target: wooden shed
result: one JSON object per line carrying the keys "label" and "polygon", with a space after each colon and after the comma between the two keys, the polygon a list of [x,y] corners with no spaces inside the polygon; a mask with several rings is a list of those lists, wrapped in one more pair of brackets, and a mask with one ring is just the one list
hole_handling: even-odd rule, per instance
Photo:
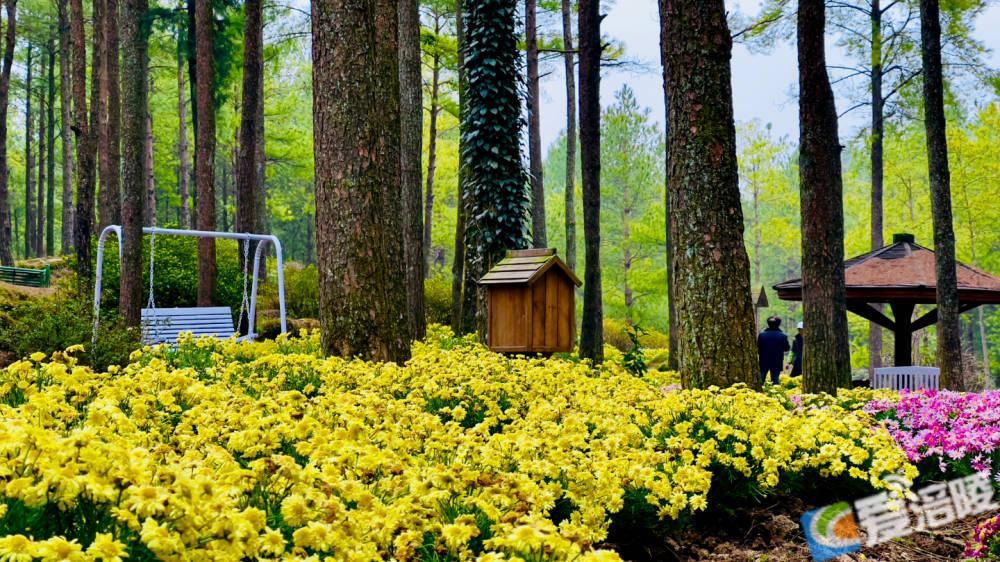
{"label": "wooden shed", "polygon": [[575,289],[582,284],[574,273],[556,254],[556,249],[509,250],[505,258],[495,265],[479,282],[487,289],[488,313],[487,344],[493,351],[520,353],[547,353],[572,351],[575,341]]}

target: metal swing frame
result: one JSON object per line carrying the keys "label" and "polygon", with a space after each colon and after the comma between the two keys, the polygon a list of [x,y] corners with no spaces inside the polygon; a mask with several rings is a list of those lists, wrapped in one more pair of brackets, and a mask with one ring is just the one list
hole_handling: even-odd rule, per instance
{"label": "metal swing frame", "polygon": [[[282,248],[280,241],[276,236],[270,235],[177,229],[171,229],[155,227],[143,227],[143,234],[185,236],[202,238],[228,239],[249,242],[253,240],[257,241],[254,260],[253,277],[248,318],[248,334],[254,334],[257,301],[259,264],[265,242],[275,247],[281,332],[287,334],[287,327]],[[119,241],[118,251],[120,264],[123,256],[122,239],[122,227],[118,225],[108,225],[102,232],[98,240],[94,294],[94,337],[96,337],[99,319],[103,266],[104,247],[108,234],[115,234]]]}

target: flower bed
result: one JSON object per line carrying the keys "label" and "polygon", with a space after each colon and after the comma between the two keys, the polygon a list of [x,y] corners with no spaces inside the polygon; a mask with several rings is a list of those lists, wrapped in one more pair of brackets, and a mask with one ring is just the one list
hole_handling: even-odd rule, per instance
{"label": "flower bed", "polygon": [[76,365],[69,353],[18,362],[0,373],[0,511],[0,559],[84,552],[109,559],[127,554],[129,560],[178,557],[261,558],[320,554],[360,560],[504,559],[516,555],[526,560],[614,560],[617,554],[597,549],[613,526],[680,520],[729,497],[761,497],[792,486],[821,487],[844,481],[886,489],[890,474],[916,475],[902,451],[871,416],[833,403],[823,408],[786,408],[781,398],[741,388],[662,392],[666,373],[638,379],[612,363],[598,369],[570,360],[509,359],[435,329],[427,342],[414,344],[414,358],[405,366],[318,357],[318,335],[266,343],[184,341],[176,351],[160,348],[134,354],[132,364],[100,374]]}

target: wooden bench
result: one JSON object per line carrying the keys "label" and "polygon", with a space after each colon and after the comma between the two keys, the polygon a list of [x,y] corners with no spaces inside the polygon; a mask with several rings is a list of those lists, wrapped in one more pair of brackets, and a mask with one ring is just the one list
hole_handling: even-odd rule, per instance
{"label": "wooden bench", "polygon": [[46,265],[44,269],[32,269],[13,267],[0,266],[0,281],[11,283],[16,285],[36,287],[48,287],[50,283],[50,266]]}
{"label": "wooden bench", "polygon": [[895,390],[901,390],[906,389],[912,391],[922,388],[936,390],[940,389],[940,369],[935,367],[904,366],[904,367],[875,368],[872,383],[872,388],[887,388]]}
{"label": "wooden bench", "polygon": [[[143,327],[142,342],[149,345],[161,343],[176,344],[180,333],[191,332],[195,337],[210,336],[225,340],[236,334],[231,307],[200,307],[198,308],[158,308],[154,309],[144,308],[141,312],[141,319]],[[250,335],[239,339],[245,339],[255,337]]]}

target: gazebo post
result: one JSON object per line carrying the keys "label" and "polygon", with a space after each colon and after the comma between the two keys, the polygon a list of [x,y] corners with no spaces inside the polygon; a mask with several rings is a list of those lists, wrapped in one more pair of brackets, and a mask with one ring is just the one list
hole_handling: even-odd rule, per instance
{"label": "gazebo post", "polygon": [[890,307],[893,313],[894,325],[894,344],[895,366],[908,366],[912,365],[912,335],[913,331],[912,322],[912,314],[916,304],[911,301],[895,301],[890,303]]}

